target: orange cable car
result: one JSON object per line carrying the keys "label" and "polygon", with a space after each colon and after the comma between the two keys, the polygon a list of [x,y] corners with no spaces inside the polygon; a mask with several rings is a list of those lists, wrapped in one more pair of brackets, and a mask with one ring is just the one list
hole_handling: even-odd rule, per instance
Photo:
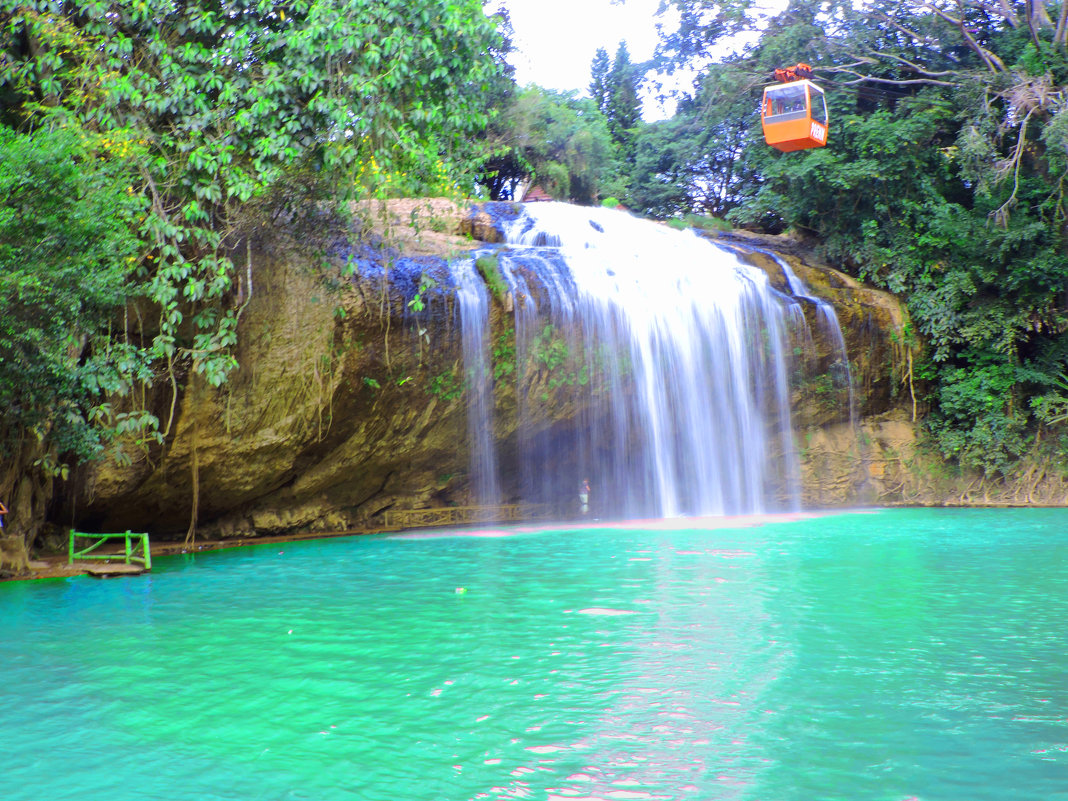
{"label": "orange cable car", "polygon": [[761,112],[763,133],[767,144],[783,152],[788,152],[827,145],[828,117],[823,90],[809,80],[812,73],[811,68],[804,63],[792,67],[775,71],[775,76],[782,84],[765,88]]}

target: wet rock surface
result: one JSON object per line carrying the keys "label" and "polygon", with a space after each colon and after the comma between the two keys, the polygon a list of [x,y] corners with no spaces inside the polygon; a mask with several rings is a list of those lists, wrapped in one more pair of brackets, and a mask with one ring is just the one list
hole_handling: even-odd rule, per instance
{"label": "wet rock surface", "polygon": [[[85,471],[59,507],[84,530],[149,530],[156,539],[181,538],[195,513],[198,537],[216,540],[248,536],[372,529],[383,524],[387,510],[467,504],[471,501],[463,392],[465,380],[454,294],[446,259],[475,257],[477,250],[503,241],[502,229],[518,212],[514,203],[467,207],[441,200],[399,202],[363,209],[363,227],[263,232],[249,241],[254,291],[241,318],[237,358],[241,366],[222,389],[182,376],[175,393],[161,385],[150,405],[170,427],[164,447],[129,448],[130,464],[103,463]],[[798,247],[785,256],[813,295],[832,304],[843,329],[855,396],[852,422],[833,343],[821,336],[813,304],[801,303],[810,334],[792,392],[805,505],[830,506],[933,500],[905,462],[918,452],[907,353],[900,345],[904,313],[895,299],[809,260]],[[769,244],[738,236],[729,242],[768,273],[773,286],[784,286],[781,267],[761,252]],[[545,431],[565,430],[583,410],[566,398],[546,412]],[[514,325],[511,297],[495,300],[489,313],[495,337]],[[502,380],[493,399],[504,421],[517,402],[515,388]],[[502,422],[492,434],[504,446],[518,435],[514,428]],[[519,465],[501,463],[505,488]]]}

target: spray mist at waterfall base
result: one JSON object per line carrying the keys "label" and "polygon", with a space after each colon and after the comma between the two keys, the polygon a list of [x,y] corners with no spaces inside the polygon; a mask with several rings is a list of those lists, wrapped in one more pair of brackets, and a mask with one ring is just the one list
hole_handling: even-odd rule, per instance
{"label": "spray mist at waterfall base", "polygon": [[717,515],[711,516],[613,520],[609,521],[594,520],[548,523],[534,525],[484,526],[468,526],[456,528],[409,531],[388,535],[392,538],[407,539],[437,539],[457,537],[470,538],[485,538],[506,537],[555,531],[563,532],[579,530],[590,531],[640,530],[647,531],[710,531],[721,529],[741,529],[777,523],[786,523],[819,518],[828,515],[849,513],[864,514],[867,510],[837,510],[832,511],[808,511],[737,515]]}

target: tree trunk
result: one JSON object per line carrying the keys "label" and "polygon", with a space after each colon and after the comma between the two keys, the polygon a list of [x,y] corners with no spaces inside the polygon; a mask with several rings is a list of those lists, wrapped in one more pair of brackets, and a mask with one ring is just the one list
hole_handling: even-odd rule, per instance
{"label": "tree trunk", "polygon": [[1060,10],[1058,16],[1058,20],[1054,37],[1054,45],[1062,47],[1065,45],[1068,34],[1068,0],[1061,0]]}
{"label": "tree trunk", "polygon": [[0,499],[8,509],[0,539],[0,573],[22,574],[28,570],[30,554],[45,518],[45,512],[53,492],[53,479],[45,474],[36,463],[47,454],[37,440],[26,438],[0,474]]}

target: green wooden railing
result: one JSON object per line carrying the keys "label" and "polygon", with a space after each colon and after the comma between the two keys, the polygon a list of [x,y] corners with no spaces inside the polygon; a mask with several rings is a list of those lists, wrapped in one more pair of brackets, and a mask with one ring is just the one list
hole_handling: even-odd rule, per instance
{"label": "green wooden railing", "polygon": [[[71,529],[69,544],[69,559],[67,563],[71,564],[76,560],[111,560],[123,558],[126,564],[137,563],[142,564],[146,570],[151,570],[151,554],[148,533],[133,533],[128,530],[122,533],[84,533]],[[110,540],[119,538],[124,539],[124,553],[120,554],[91,553]],[[97,540],[81,550],[75,550],[75,542],[77,538],[88,539]]]}

